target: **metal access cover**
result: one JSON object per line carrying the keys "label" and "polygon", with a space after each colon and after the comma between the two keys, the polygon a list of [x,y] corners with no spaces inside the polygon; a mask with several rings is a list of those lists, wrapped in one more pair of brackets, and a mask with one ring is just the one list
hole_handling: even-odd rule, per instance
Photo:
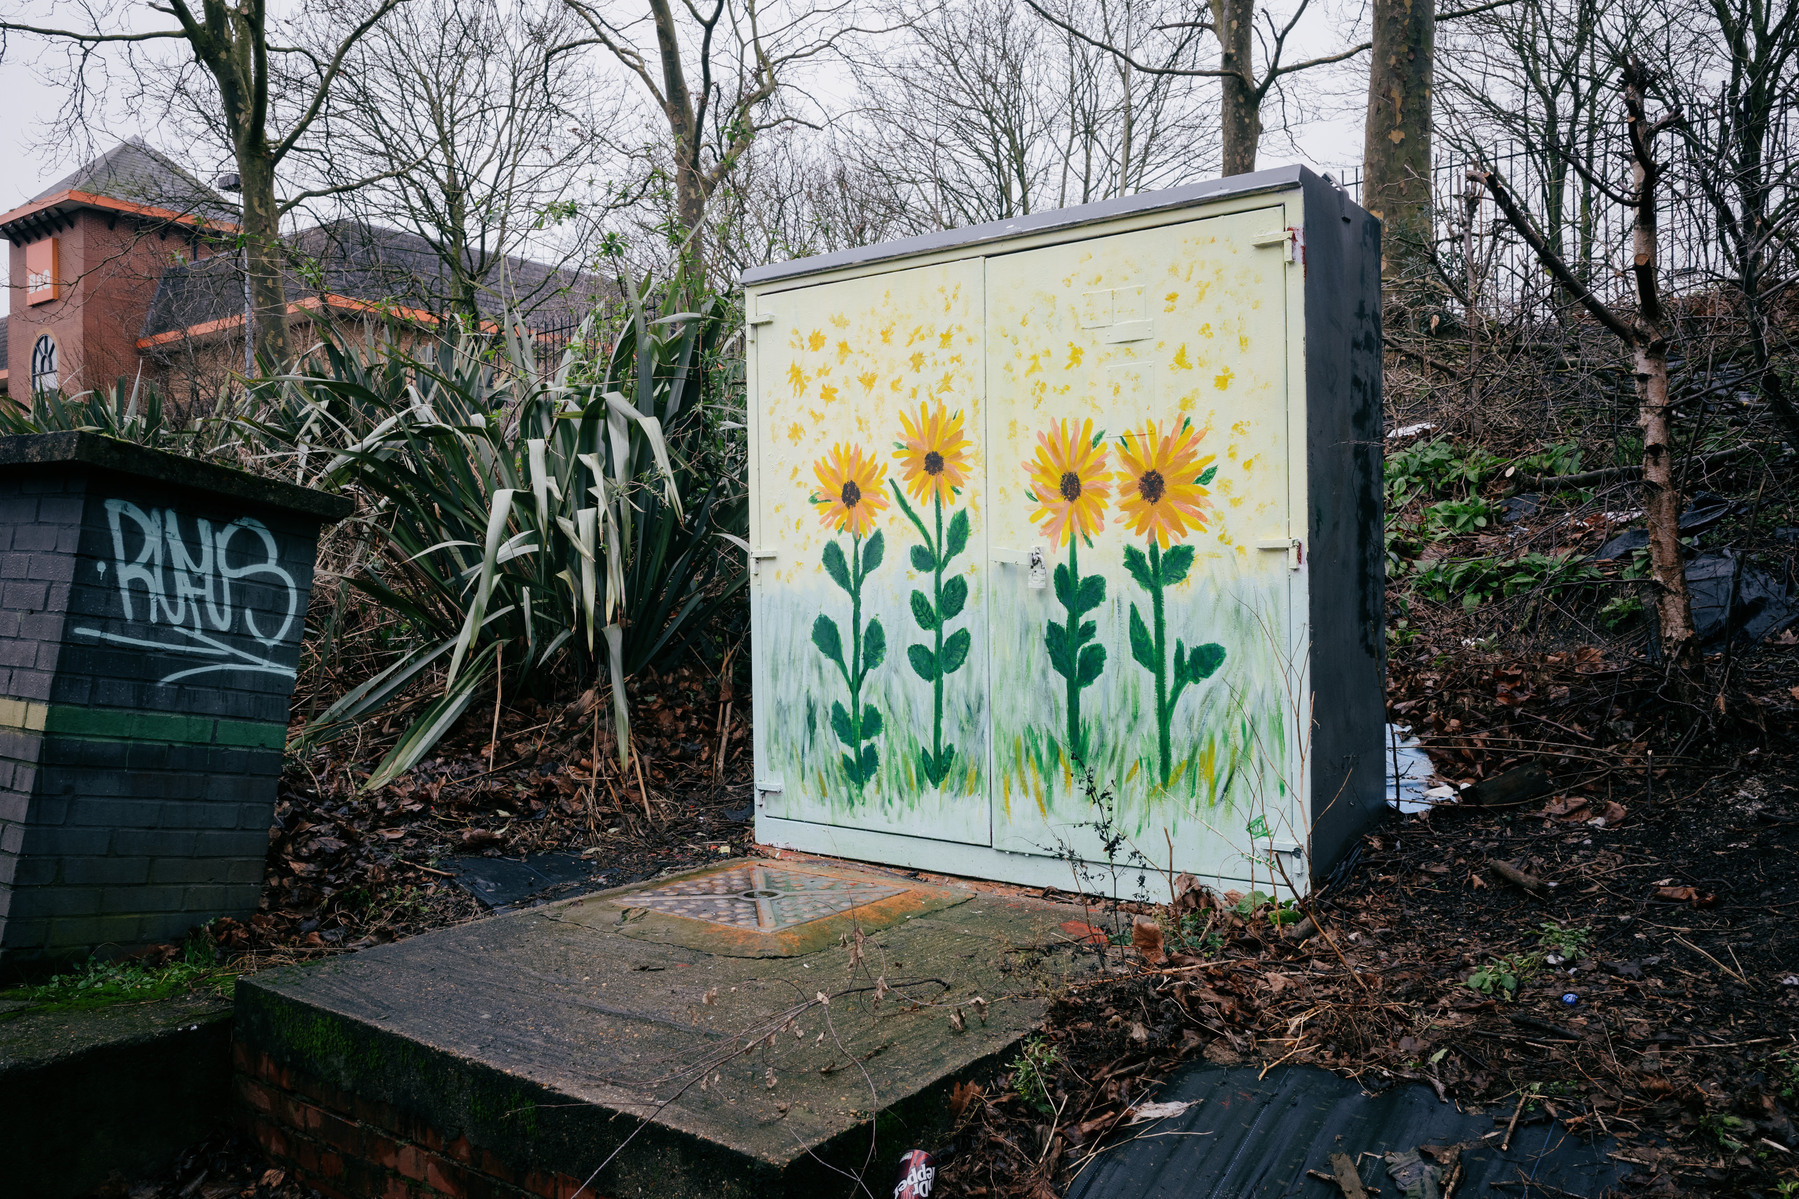
{"label": "metal access cover", "polygon": [[970,892],[920,883],[883,873],[812,864],[804,866],[742,861],[703,868],[682,876],[590,897],[567,917],[583,923],[603,923],[628,936],[730,956],[767,957],[795,956],[826,947],[856,928],[867,934],[916,915],[949,907],[971,898]]}

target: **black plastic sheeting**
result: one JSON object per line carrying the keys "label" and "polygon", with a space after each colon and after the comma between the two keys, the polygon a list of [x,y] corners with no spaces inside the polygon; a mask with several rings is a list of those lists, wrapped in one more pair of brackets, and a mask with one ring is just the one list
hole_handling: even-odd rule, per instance
{"label": "black plastic sheeting", "polygon": [[530,901],[545,902],[603,888],[610,884],[593,863],[572,853],[543,853],[528,855],[521,860],[498,857],[470,856],[449,859],[441,864],[454,873],[456,883],[490,909],[519,905]]}
{"label": "black plastic sheeting", "polygon": [[[1071,1184],[1067,1199],[1236,1199],[1250,1196],[1341,1197],[1336,1185],[1307,1177],[1308,1169],[1330,1174],[1329,1155],[1340,1152],[1358,1160],[1364,1184],[1381,1188],[1383,1199],[1401,1194],[1380,1155],[1416,1151],[1420,1145],[1465,1145],[1461,1158],[1466,1174],[1454,1192],[1459,1196],[1505,1195],[1510,1199],[1551,1199],[1558,1194],[1603,1196],[1636,1167],[1607,1156],[1615,1142],[1587,1143],[1553,1121],[1520,1122],[1507,1153],[1498,1151],[1511,1110],[1492,1115],[1460,1111],[1424,1086],[1409,1083],[1371,1096],[1358,1084],[1314,1067],[1277,1067],[1258,1082],[1258,1069],[1195,1065],[1175,1075],[1154,1098],[1159,1102],[1200,1100],[1181,1116],[1131,1127],[1128,1139],[1106,1149]],[[1489,1190],[1488,1183],[1507,1183],[1505,1189]]]}

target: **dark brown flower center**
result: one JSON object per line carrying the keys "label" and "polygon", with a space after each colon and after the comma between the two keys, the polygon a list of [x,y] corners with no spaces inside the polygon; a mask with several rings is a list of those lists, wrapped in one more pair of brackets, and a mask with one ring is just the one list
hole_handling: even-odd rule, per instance
{"label": "dark brown flower center", "polygon": [[926,453],[924,457],[924,471],[932,476],[942,473],[945,464],[942,454],[934,450]]}
{"label": "dark brown flower center", "polygon": [[1139,481],[1138,488],[1140,494],[1144,501],[1152,505],[1159,502],[1166,490],[1164,478],[1159,472],[1152,469],[1144,472]]}
{"label": "dark brown flower center", "polygon": [[1067,501],[1071,503],[1078,499],[1082,491],[1082,485],[1078,475],[1070,470],[1061,476],[1059,490],[1062,497]]}
{"label": "dark brown flower center", "polygon": [[857,484],[853,481],[848,481],[843,484],[841,495],[841,501],[846,508],[854,508],[859,502],[861,498],[861,492]]}

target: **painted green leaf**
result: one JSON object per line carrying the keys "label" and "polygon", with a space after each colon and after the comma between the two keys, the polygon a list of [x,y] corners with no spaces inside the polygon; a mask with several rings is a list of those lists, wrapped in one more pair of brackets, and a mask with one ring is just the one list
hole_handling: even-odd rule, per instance
{"label": "painted green leaf", "polygon": [[876,530],[863,545],[862,554],[862,572],[865,577],[880,566],[884,556],[884,535],[880,530]]}
{"label": "painted green leaf", "polygon": [[1270,838],[1271,834],[1268,824],[1263,816],[1257,815],[1247,826],[1247,831],[1252,838]]}
{"label": "painted green leaf", "polygon": [[863,642],[863,657],[861,669],[864,674],[879,667],[884,662],[887,645],[885,631],[878,618],[871,618],[864,633]]}
{"label": "painted green leaf", "polygon": [[1222,645],[1215,643],[1207,643],[1195,647],[1191,652],[1188,668],[1189,677],[1195,682],[1208,678],[1218,670],[1226,658],[1226,650]]}
{"label": "painted green leaf", "polygon": [[856,743],[850,717],[848,713],[841,702],[834,702],[831,711],[831,722],[833,730],[844,745],[853,747]]}
{"label": "painted green leaf", "polygon": [[946,563],[959,555],[966,549],[970,535],[970,521],[967,509],[963,509],[957,512],[951,521],[945,537],[944,559]]}
{"label": "painted green leaf", "polygon": [[1157,667],[1152,638],[1135,604],[1131,604],[1129,627],[1130,643],[1133,657],[1140,665],[1149,670],[1155,671]]}
{"label": "painted green leaf", "polygon": [[830,660],[842,669],[844,665],[840,632],[835,622],[821,613],[815,620],[811,635],[813,644]]}
{"label": "painted green leaf", "polygon": [[933,682],[937,679],[936,660],[933,650],[922,644],[914,643],[908,647],[907,654],[911,665],[917,675],[926,682]]}
{"label": "painted green leaf", "polygon": [[1090,575],[1082,579],[1074,607],[1074,611],[1078,615],[1092,610],[1104,602],[1106,590],[1106,579],[1100,575]]}
{"label": "painted green leaf", "polygon": [[840,761],[845,774],[851,784],[858,787],[865,781],[855,760],[849,753],[841,754]]}
{"label": "painted green leaf", "polygon": [[860,755],[861,771],[861,778],[863,782],[871,781],[875,776],[878,764],[878,753],[876,747],[871,743],[866,743],[862,746]]}
{"label": "painted green leaf", "polygon": [[1141,550],[1131,544],[1124,547],[1124,561],[1127,569],[1139,586],[1146,590],[1151,590],[1154,586],[1147,558]]}
{"label": "painted green leaf", "polygon": [[959,629],[945,640],[942,653],[942,673],[947,676],[959,670],[969,655],[972,639],[968,629]]}
{"label": "painted green leaf", "polygon": [[914,570],[921,573],[931,573],[935,571],[936,565],[935,557],[927,547],[921,544],[912,546],[910,550],[911,565]]}
{"label": "painted green leaf", "polygon": [[822,557],[823,564],[831,579],[846,592],[851,590],[850,574],[844,553],[840,545],[834,540],[824,546]]}
{"label": "painted green leaf", "polygon": [[923,630],[930,631],[936,629],[939,622],[934,608],[930,600],[918,589],[911,592],[910,605],[915,621]]}
{"label": "painted green leaf", "polygon": [[1096,621],[1081,622],[1074,642],[1075,646],[1083,646],[1093,639],[1096,634]]}
{"label": "painted green leaf", "polygon": [[942,780],[932,751],[927,748],[921,748],[918,752],[918,760],[921,773],[929,784],[933,786],[939,786]]}
{"label": "painted green leaf", "polygon": [[1178,695],[1180,691],[1190,680],[1188,675],[1186,653],[1183,642],[1177,639],[1172,661],[1171,696]]}
{"label": "painted green leaf", "polygon": [[1104,668],[1107,654],[1104,646],[1093,645],[1085,647],[1080,653],[1077,685],[1084,688],[1099,678]]}
{"label": "painted green leaf", "polygon": [[1054,593],[1059,603],[1065,608],[1072,608],[1076,600],[1076,596],[1067,564],[1057,564],[1053,573]]}
{"label": "painted green leaf", "polygon": [[1214,464],[1210,466],[1197,478],[1196,482],[1201,486],[1208,486],[1216,476],[1218,469],[1218,465]]}
{"label": "painted green leaf", "polygon": [[946,622],[955,618],[961,613],[967,600],[968,588],[966,578],[961,575],[954,575],[944,581],[938,605],[941,619]]}
{"label": "painted green leaf", "polygon": [[1066,627],[1052,621],[1045,626],[1045,643],[1052,667],[1058,674],[1065,678],[1071,677],[1073,670],[1067,639]]}
{"label": "painted green leaf", "polygon": [[880,712],[871,704],[864,706],[861,724],[861,734],[864,741],[870,740],[881,734],[883,727],[883,719]]}
{"label": "painted green leaf", "polygon": [[1162,581],[1165,586],[1172,586],[1184,580],[1188,573],[1195,556],[1195,548],[1191,545],[1179,545],[1170,549],[1161,559],[1161,573]]}

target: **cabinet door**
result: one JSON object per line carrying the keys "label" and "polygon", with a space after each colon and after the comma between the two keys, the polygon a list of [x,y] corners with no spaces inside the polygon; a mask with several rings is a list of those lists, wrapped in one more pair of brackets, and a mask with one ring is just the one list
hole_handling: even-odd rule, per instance
{"label": "cabinet door", "polygon": [[994,565],[991,632],[996,849],[1105,860],[1108,837],[1117,861],[1137,852],[1155,869],[1266,882],[1269,843],[1305,844],[1295,797],[1295,709],[1304,699],[1303,662],[1291,624],[1292,474],[1304,460],[1288,429],[1288,245],[1276,236],[1287,223],[1279,206],[992,258],[987,267],[989,523]]}
{"label": "cabinet door", "polygon": [[753,587],[759,772],[768,816],[983,845],[992,839],[988,798],[982,266],[974,259],[759,296],[756,355],[758,480],[756,550],[761,555]]}

